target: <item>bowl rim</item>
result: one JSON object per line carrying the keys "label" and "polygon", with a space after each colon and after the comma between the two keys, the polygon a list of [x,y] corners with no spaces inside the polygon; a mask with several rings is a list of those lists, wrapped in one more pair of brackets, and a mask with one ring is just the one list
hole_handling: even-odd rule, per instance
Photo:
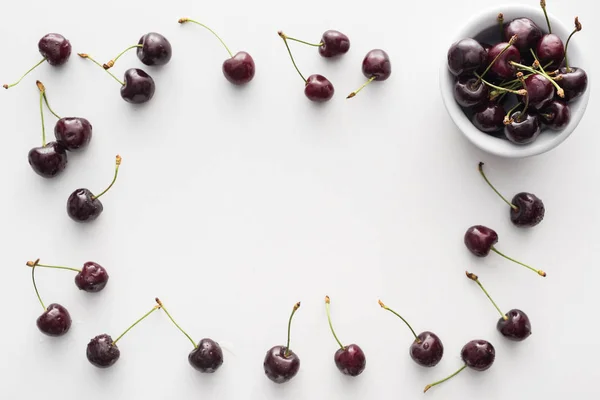
{"label": "bowl rim", "polygon": [[[474,145],[487,153],[506,158],[525,158],[545,153],[555,148],[565,141],[573,132],[585,114],[591,91],[591,80],[588,73],[588,84],[586,92],[576,101],[577,107],[572,107],[571,119],[569,123],[563,130],[556,132],[556,136],[553,140],[549,140],[542,143],[536,142],[526,145],[516,145],[504,139],[495,138],[478,130],[466,116],[461,106],[455,101],[452,88],[454,83],[454,77],[449,71],[447,65],[447,52],[444,52],[439,71],[439,83],[443,101],[449,115],[464,136]],[[543,18],[542,8],[529,5],[509,4],[503,4],[487,8],[472,16],[452,38],[450,44],[472,35],[471,32],[475,30],[482,20],[493,20],[501,11],[505,14],[522,12],[524,18],[536,13]],[[553,13],[548,13],[548,17],[553,27],[558,26],[564,32],[571,32]],[[571,49],[579,49],[574,42],[569,45]],[[579,52],[582,60],[585,53]]]}

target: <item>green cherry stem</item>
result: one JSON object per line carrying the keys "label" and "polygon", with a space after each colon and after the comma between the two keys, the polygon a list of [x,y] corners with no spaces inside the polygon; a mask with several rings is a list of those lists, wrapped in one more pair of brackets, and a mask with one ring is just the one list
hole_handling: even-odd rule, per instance
{"label": "green cherry stem", "polygon": [[509,257],[498,250],[493,246],[491,248],[492,251],[508,260],[525,267],[535,272],[539,275],[543,277],[546,277],[547,273],[541,270],[537,270],[528,265]]}
{"label": "green cherry stem", "polygon": [[21,82],[23,78],[29,74],[31,72],[45,61],[46,61],[46,58],[44,58],[40,61],[30,69],[15,82],[11,84],[5,84],[2,86],[6,89],[8,89],[17,85]]}
{"label": "green cherry stem", "polygon": [[298,309],[300,308],[301,303],[297,302],[294,306],[291,314],[289,318],[287,332],[287,340],[286,349],[284,355],[284,357],[288,357],[290,352],[290,348],[291,330],[291,325],[293,317]]}
{"label": "green cherry stem", "polygon": [[104,194],[110,190],[116,181],[117,180],[119,168],[121,164],[122,160],[121,156],[117,155],[116,157],[115,168],[114,176],[112,181],[108,187],[103,191],[99,194],[92,197],[92,199],[97,199],[104,195]]}
{"label": "green cherry stem", "polygon": [[[518,102],[520,103],[515,104],[507,113],[504,119],[504,123],[505,125],[509,125],[511,123],[515,121],[511,117],[514,111],[522,105],[524,103]],[[511,207],[513,206],[512,203],[508,203],[512,206]]]}
{"label": "green cherry stem", "polygon": [[113,67],[117,60],[128,51],[135,48],[140,48],[144,46],[141,44],[137,44],[128,47],[120,53],[113,59],[102,65],[105,70],[107,70]]}
{"label": "green cherry stem", "polygon": [[335,339],[342,350],[345,348],[337,336],[333,328],[330,315],[330,300],[329,296],[326,296],[325,299],[327,316],[330,329]]}
{"label": "green cherry stem", "polygon": [[500,37],[503,38],[504,36],[504,17],[503,13],[499,13],[497,17],[497,21],[500,33]]}
{"label": "green cherry stem", "polygon": [[38,259],[35,261],[27,261],[26,265],[33,268],[35,267],[39,267],[57,269],[68,270],[76,272],[81,272],[81,270],[76,268],[69,267],[63,266],[57,266],[40,264]]}
{"label": "green cherry stem", "polygon": [[518,95],[524,96],[526,94],[524,90],[513,90],[508,88],[504,88],[493,84],[489,82],[482,78],[479,74],[475,73],[475,74],[481,81],[482,82],[488,86],[497,90],[497,91],[504,92],[512,93]]}
{"label": "green cherry stem", "polygon": [[45,88],[43,84],[38,80],[37,82],[36,80],[36,84],[40,90],[41,91],[43,92],[43,96],[45,104],[48,109],[57,119],[61,119],[61,117],[56,113],[53,110],[49,104],[48,98],[47,97],[47,93]]}
{"label": "green cherry stem", "polygon": [[463,365],[462,367],[455,372],[449,376],[441,380],[440,380],[428,385],[424,388],[424,392],[426,392],[433,387],[442,383],[452,378],[457,375],[461,372],[466,368],[467,368],[467,365]]}
{"label": "green cherry stem", "polygon": [[529,94],[527,87],[526,81],[525,81],[523,73],[520,70],[517,74],[517,76],[526,93],[525,98],[525,103],[524,108],[520,114],[519,119],[520,122],[524,116],[525,117],[530,103],[530,99]]}
{"label": "green cherry stem", "polygon": [[[539,74],[545,77],[554,85],[557,90],[557,94],[562,98],[565,96],[564,91],[555,81],[555,80],[546,73],[540,70],[539,71],[534,69],[534,68],[512,61],[508,62],[514,66],[532,73]],[[542,66],[537,61],[537,65],[538,65]]]}
{"label": "green cherry stem", "polygon": [[231,57],[233,58],[233,54],[221,38],[217,34],[217,33],[207,26],[197,21],[187,18],[181,18],[177,21],[181,24],[188,22],[190,22],[198,25],[206,29],[212,33],[221,43],[225,48]]}
{"label": "green cherry stem", "polygon": [[479,162],[478,167],[478,169],[481,175],[486,182],[499,197],[512,208],[515,210],[518,210],[518,208],[506,199],[492,184],[488,179],[483,170],[484,163],[483,162]]}
{"label": "green cherry stem", "polygon": [[507,320],[508,318],[501,310],[498,306],[494,301],[487,291],[483,286],[479,280],[477,275],[474,274],[467,271],[466,276],[470,279],[476,282],[481,289],[492,303],[501,316],[504,320]]}
{"label": "green cherry stem", "polygon": [[414,336],[417,343],[420,343],[421,341],[409,323],[399,314],[385,305],[381,300],[378,300],[379,305],[384,309],[390,312],[400,318],[406,325],[410,330]]}
{"label": "green cherry stem", "polygon": [[568,47],[571,39],[574,34],[582,30],[582,26],[578,18],[579,17],[575,17],[575,27],[574,31],[570,34],[567,40],[565,47],[565,54],[564,59],[565,63],[566,71],[569,72],[571,71],[567,55]]}
{"label": "green cherry stem", "polygon": [[36,85],[40,91],[39,104],[41,120],[42,130],[42,146],[46,146],[46,138],[45,125],[43,108],[43,104],[45,89],[44,85],[39,81],[36,81]]}
{"label": "green cherry stem", "polygon": [[517,35],[513,35],[506,46],[502,50],[491,62],[480,76],[478,76],[478,80],[475,82],[474,86],[478,86],[484,77],[498,59],[515,43],[517,39]]}
{"label": "green cherry stem", "polygon": [[291,60],[296,70],[305,83],[307,82],[306,78],[303,75],[298,68],[293,56],[291,50],[287,41],[287,37],[282,31],[278,31],[278,35],[282,38],[286,47]]}
{"label": "green cherry stem", "polygon": [[34,260],[32,267],[32,280],[35,292],[38,299],[43,309],[46,310],[46,308],[41,298],[36,284],[35,275],[35,269],[39,259],[35,261]]}
{"label": "green cherry stem", "polygon": [[162,308],[161,307],[160,305],[156,305],[148,312],[130,326],[119,336],[111,343],[114,345],[126,334],[134,327],[142,321],[151,314],[158,309]]}
{"label": "green cherry stem", "polygon": [[354,97],[363,89],[374,80],[376,79],[376,76],[373,76],[367,80],[363,85],[356,90],[350,93],[346,98],[349,99]]}
{"label": "green cherry stem", "polygon": [[189,334],[187,334],[173,318],[171,315],[164,306],[160,299],[159,298],[155,298],[155,300],[158,305],[165,313],[168,317],[173,323],[190,341],[194,347],[195,348],[199,347],[196,344]]}
{"label": "green cherry stem", "polygon": [[547,13],[546,6],[546,1],[544,0],[540,0],[540,5],[543,11],[547,24],[549,32],[549,34],[552,34],[552,30],[549,18]]}
{"label": "green cherry stem", "polygon": [[319,44],[312,43],[295,38],[291,37],[286,35],[286,38],[289,40],[301,43],[307,45],[315,47],[319,47],[323,46],[324,43],[323,42],[317,43]]}
{"label": "green cherry stem", "polygon": [[122,86],[125,86],[125,83],[118,78],[107,69],[104,69],[104,66],[88,55],[89,54],[83,53],[78,53],[78,54],[81,58],[88,59],[98,66],[104,70],[115,80]]}

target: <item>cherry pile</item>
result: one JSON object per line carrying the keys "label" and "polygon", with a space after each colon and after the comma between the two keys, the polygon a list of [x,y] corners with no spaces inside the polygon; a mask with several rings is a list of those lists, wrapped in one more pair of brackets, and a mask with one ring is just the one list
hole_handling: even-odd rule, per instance
{"label": "cherry pile", "polygon": [[472,38],[465,38],[453,44],[448,51],[448,69],[455,77],[454,98],[470,117],[473,125],[486,134],[504,138],[517,145],[525,145],[534,142],[545,127],[551,130],[561,130],[569,123],[571,114],[569,104],[579,98],[587,89],[587,74],[582,68],[570,66],[568,56],[568,46],[573,35],[583,29],[579,19],[575,17],[575,28],[564,43],[558,35],[554,34],[546,11],[546,1],[540,1],[549,28],[547,34],[529,18],[517,18],[505,24],[502,13],[498,15],[499,42],[494,44],[485,43]]}

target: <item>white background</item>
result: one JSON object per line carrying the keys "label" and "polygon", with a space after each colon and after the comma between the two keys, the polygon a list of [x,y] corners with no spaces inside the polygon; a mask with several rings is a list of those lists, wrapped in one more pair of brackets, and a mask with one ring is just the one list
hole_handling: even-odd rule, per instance
{"label": "white background", "polygon": [[[3,5],[1,81],[11,82],[38,60],[37,41],[47,32],[58,31],[71,40],[75,53],[64,69],[43,65],[16,87],[0,93],[2,143],[0,215],[2,238],[0,398],[7,399],[399,399],[467,399],[596,398],[599,377],[597,340],[599,184],[598,152],[600,141],[594,119],[599,107],[593,95],[586,115],[572,137],[551,153],[525,160],[503,160],[483,154],[463,139],[445,112],[438,89],[438,60],[448,50],[448,39],[470,15],[498,3],[490,0],[395,2],[285,1],[153,2],[33,1]],[[26,160],[28,150],[41,142],[36,79],[44,81],[52,106],[59,114],[87,117],[95,129],[89,150],[69,157],[68,169],[54,181],[35,176]],[[118,85],[100,69],[75,55],[85,51],[105,62],[148,31],[159,31],[171,40],[174,54],[170,64],[160,69],[144,67],[132,52],[117,62],[114,73],[141,66],[156,79],[156,96],[149,104],[136,107],[121,101]],[[225,346],[225,363],[215,375],[200,375],[187,364],[191,345],[161,313],[156,313],[120,341],[121,359],[111,370],[97,370],[86,361],[85,346],[91,337],[105,332],[115,336],[153,306],[154,296],[159,296],[196,341],[208,336]],[[111,275],[107,288],[96,296],[77,291],[71,272],[39,270],[38,284],[45,303],[59,302],[71,310],[73,329],[63,338],[47,338],[36,329],[35,320],[42,311],[33,291],[25,260],[36,259],[78,267],[90,259],[104,265]],[[314,48],[291,44],[303,74],[321,73],[332,80],[337,92],[330,103],[318,106],[305,99],[302,85],[277,34],[277,30],[315,42],[326,29],[338,29],[351,37],[351,51],[336,62],[322,59]],[[519,230],[510,224],[507,208],[484,183],[475,169],[478,161],[485,161],[490,178],[508,197],[525,189],[543,198],[547,209],[545,221],[532,230]],[[578,14],[585,28],[573,42],[587,50],[584,67],[591,76],[599,73],[596,38],[600,37],[595,1],[549,1],[549,10],[568,24]],[[267,348],[285,342],[287,318],[294,302],[303,301],[293,326],[292,347],[302,359],[300,373],[287,385],[275,385],[265,377],[261,365]],[[113,190],[102,199],[106,210],[94,224],[82,225],[70,221],[64,208],[68,195],[79,186],[98,192],[111,180],[115,154],[124,156],[120,177]],[[233,51],[246,50],[256,59],[257,77],[245,88],[235,88],[223,78],[220,67],[227,53],[210,33],[197,26],[176,24],[183,15],[201,20],[219,32]],[[475,223],[494,227],[500,235],[499,249],[549,272],[545,280],[494,255],[482,260],[473,258],[462,245],[464,230]],[[407,355],[412,336],[399,319],[379,308],[378,297],[403,314],[418,331],[433,330],[444,340],[445,357],[435,369],[420,369]],[[465,268],[475,272],[503,309],[522,308],[532,319],[533,335],[524,343],[507,343],[496,330],[497,313],[474,283],[464,277]],[[423,395],[423,386],[458,369],[462,344],[477,337],[490,340],[498,350],[495,365],[485,373],[468,371]],[[359,344],[367,355],[367,368],[359,378],[342,377],[332,361],[337,346],[327,327],[323,297],[331,295],[334,324],[342,341]],[[390,54],[394,70],[388,82],[372,84],[351,101],[344,96],[365,81],[359,64],[371,48],[383,48]],[[47,129],[51,138],[54,118],[47,112]]]}

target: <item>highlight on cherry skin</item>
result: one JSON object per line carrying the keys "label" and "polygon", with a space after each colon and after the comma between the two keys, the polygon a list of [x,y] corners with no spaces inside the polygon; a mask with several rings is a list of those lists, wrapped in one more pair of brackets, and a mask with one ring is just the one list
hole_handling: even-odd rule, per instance
{"label": "highlight on cherry skin", "polygon": [[145,314],[131,325],[119,336],[113,340],[111,335],[104,333],[96,336],[90,340],[86,347],[86,356],[89,362],[94,366],[98,368],[108,368],[115,364],[120,359],[120,350],[117,344],[128,332],[155,311],[161,308],[159,305],[155,305],[150,311]]}
{"label": "highlight on cherry skin", "polygon": [[356,90],[352,92],[346,97],[347,99],[355,97],[357,94],[369,84],[374,81],[385,81],[390,77],[392,70],[391,62],[388,53],[380,49],[375,49],[368,52],[364,58],[362,64],[362,73],[368,80],[360,87]]}
{"label": "highlight on cherry skin", "polygon": [[53,66],[60,66],[66,63],[69,59],[72,51],[72,47],[70,41],[60,34],[56,33],[48,33],[41,38],[38,43],[38,51],[43,57],[40,61],[27,71],[15,82],[11,84],[4,84],[3,88],[8,89],[17,85],[30,73],[43,63],[46,61],[49,64]]}
{"label": "highlight on cherry skin", "polygon": [[90,222],[96,220],[103,211],[103,205],[99,198],[106,194],[113,186],[117,179],[119,170],[122,160],[121,156],[117,155],[116,157],[114,177],[112,181],[107,188],[98,195],[94,195],[89,189],[81,188],[74,191],[67,200],[67,213],[72,220],[78,222]]}
{"label": "highlight on cherry skin", "polygon": [[188,355],[188,361],[193,368],[202,373],[214,373],[220,368],[224,361],[223,352],[219,344],[214,340],[207,338],[200,340],[198,344],[181,328],[168,311],[160,299],[156,298],[155,300],[158,305],[178,329],[182,333],[183,333],[192,344],[194,348]]}
{"label": "highlight on cherry skin", "polygon": [[100,264],[90,261],[84,263],[81,269],[65,266],[41,264],[39,258],[35,261],[27,261],[26,265],[29,267],[39,267],[51,269],[66,270],[72,271],[77,273],[74,279],[75,284],[80,290],[91,293],[96,293],[104,289],[107,284],[109,279],[109,275],[105,268],[100,265]]}
{"label": "highlight on cherry skin", "polygon": [[229,58],[225,60],[222,65],[222,73],[229,82],[235,85],[244,85],[250,82],[254,78],[256,69],[255,67],[255,63],[251,55],[245,51],[239,51],[234,54],[228,47],[218,34],[205,24],[189,18],[181,18],[177,21],[181,24],[192,23],[201,26],[213,34],[221,43],[229,55]]}
{"label": "highlight on cherry skin", "polygon": [[443,357],[444,349],[443,344],[439,337],[434,333],[429,331],[422,332],[417,335],[409,323],[399,314],[387,306],[380,300],[378,302],[381,307],[395,315],[403,321],[410,330],[414,338],[414,339],[409,348],[409,354],[415,363],[423,367],[433,367],[437,365]]}
{"label": "highlight on cherry skin", "polygon": [[297,302],[293,307],[292,311],[288,320],[287,333],[287,343],[285,346],[281,345],[274,346],[267,351],[263,363],[264,372],[268,379],[278,384],[286,383],[296,376],[300,367],[300,360],[297,354],[290,348],[291,334],[291,326],[294,315],[300,307],[301,303]]}
{"label": "highlight on cherry skin", "polygon": [[512,341],[522,341],[528,338],[531,334],[531,324],[528,316],[522,311],[518,309],[510,309],[507,313],[503,313],[484,287],[479,280],[478,276],[470,272],[466,271],[466,277],[477,283],[480,288],[496,309],[500,315],[500,318],[497,322],[496,326],[498,331],[506,338]]}
{"label": "highlight on cherry skin", "polygon": [[119,58],[132,49],[136,49],[136,54],[139,60],[144,64],[148,66],[160,66],[168,64],[172,57],[172,47],[169,41],[162,34],[154,32],[149,32],[141,37],[137,43],[126,48],[114,58],[103,64],[103,68],[107,70],[113,67]]}

